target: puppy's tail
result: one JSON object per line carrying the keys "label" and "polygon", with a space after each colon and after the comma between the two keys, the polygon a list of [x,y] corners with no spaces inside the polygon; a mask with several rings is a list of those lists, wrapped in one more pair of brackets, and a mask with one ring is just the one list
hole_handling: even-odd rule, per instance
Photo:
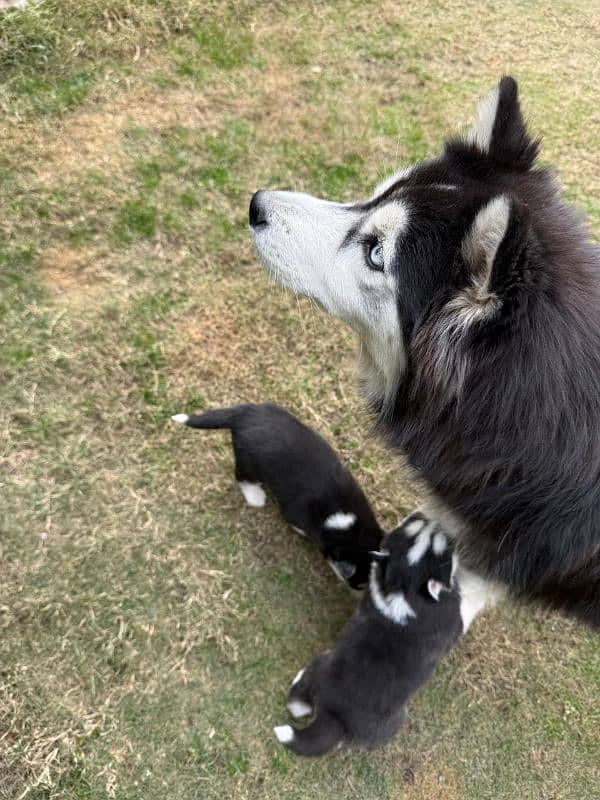
{"label": "puppy's tail", "polygon": [[240,405],[236,406],[211,410],[199,415],[177,414],[171,417],[173,421],[193,428],[204,429],[231,429],[235,427],[246,406]]}
{"label": "puppy's tail", "polygon": [[286,747],[298,755],[309,757],[323,756],[332,750],[343,747],[345,743],[345,735],[343,727],[336,718],[325,714],[320,714],[306,728],[296,729],[289,725],[284,725],[273,728],[277,739]]}

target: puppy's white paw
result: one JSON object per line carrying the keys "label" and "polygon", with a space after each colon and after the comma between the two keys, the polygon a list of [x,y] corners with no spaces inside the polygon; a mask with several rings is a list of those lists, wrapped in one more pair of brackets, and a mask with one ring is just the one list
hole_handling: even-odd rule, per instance
{"label": "puppy's white paw", "polygon": [[283,744],[286,744],[290,742],[294,739],[294,732],[293,728],[289,725],[282,725],[280,726],[276,726],[273,730],[278,741]]}
{"label": "puppy's white paw", "polygon": [[308,704],[298,699],[294,699],[289,702],[287,707],[291,715],[296,719],[298,719],[310,715],[312,712],[312,707]]}
{"label": "puppy's white paw", "polygon": [[247,504],[251,507],[259,508],[264,506],[266,502],[266,494],[265,492],[259,483],[252,483],[245,481],[240,481],[238,484],[240,489]]}

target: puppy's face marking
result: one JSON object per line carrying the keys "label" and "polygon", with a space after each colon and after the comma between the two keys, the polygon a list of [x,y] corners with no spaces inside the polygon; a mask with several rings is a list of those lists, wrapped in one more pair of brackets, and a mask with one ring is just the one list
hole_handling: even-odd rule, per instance
{"label": "puppy's face marking", "polygon": [[445,535],[435,522],[425,518],[419,511],[404,521],[395,531],[384,538],[381,549],[371,553],[373,559],[369,586],[374,605],[385,616],[400,624],[405,624],[414,614],[418,595],[427,595],[438,603],[442,591],[451,589],[455,564],[455,555],[448,552],[449,544]]}
{"label": "puppy's face marking", "polygon": [[431,534],[435,527],[435,523],[430,523],[427,525],[422,527],[420,531],[416,536],[415,540],[408,551],[407,556],[407,561],[410,566],[412,566],[418,563],[430,547],[431,541]]}
{"label": "puppy's face marking", "polygon": [[372,564],[369,582],[369,588],[372,600],[376,608],[382,615],[396,624],[405,625],[410,618],[416,617],[415,612],[408,602],[403,592],[399,591],[386,594],[382,589],[381,580],[381,574],[382,566],[375,560]]}

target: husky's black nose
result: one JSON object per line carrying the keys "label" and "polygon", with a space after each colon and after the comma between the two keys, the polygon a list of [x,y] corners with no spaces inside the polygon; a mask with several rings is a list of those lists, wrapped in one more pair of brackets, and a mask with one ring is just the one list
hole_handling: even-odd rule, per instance
{"label": "husky's black nose", "polygon": [[262,190],[258,190],[252,196],[249,208],[249,223],[252,227],[256,227],[267,224],[267,219],[265,207],[261,199],[263,192]]}

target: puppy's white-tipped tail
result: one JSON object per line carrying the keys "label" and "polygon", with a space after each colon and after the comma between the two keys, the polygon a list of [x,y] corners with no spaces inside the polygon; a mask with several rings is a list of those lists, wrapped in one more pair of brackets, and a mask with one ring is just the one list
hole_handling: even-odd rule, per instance
{"label": "puppy's white-tipped tail", "polygon": [[293,728],[289,725],[280,725],[282,726],[277,726],[273,729],[276,737],[281,744],[287,744],[294,740],[294,732]]}
{"label": "puppy's white-tipped tail", "polygon": [[186,424],[190,416],[184,413],[179,413],[181,414],[176,414],[172,416],[171,415],[171,420],[180,424]]}

